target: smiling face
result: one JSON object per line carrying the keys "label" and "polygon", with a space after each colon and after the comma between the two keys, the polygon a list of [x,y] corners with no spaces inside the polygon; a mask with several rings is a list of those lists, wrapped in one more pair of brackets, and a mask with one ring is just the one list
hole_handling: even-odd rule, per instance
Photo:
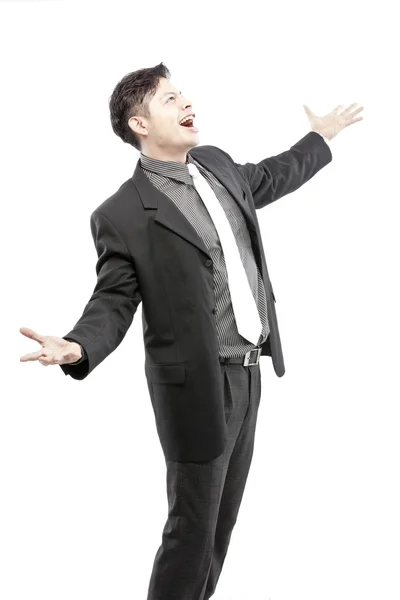
{"label": "smiling face", "polygon": [[158,88],[148,105],[151,117],[130,117],[129,126],[141,137],[142,145],[142,154],[160,160],[166,160],[186,163],[186,153],[198,144],[198,130],[180,125],[180,121],[187,115],[194,112],[192,105],[168,79],[160,78]]}

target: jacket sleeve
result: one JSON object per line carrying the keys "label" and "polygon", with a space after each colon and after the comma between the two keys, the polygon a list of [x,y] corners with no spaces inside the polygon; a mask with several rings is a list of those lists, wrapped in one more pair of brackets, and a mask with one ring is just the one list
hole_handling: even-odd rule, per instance
{"label": "jacket sleeve", "polygon": [[133,259],[119,233],[109,219],[96,209],[90,217],[91,230],[98,257],[96,266],[97,282],[91,297],[85,307],[82,315],[71,331],[66,334],[63,338],[80,343],[84,351],[83,358],[74,364],[59,365],[65,374],[75,379],[82,380],[111,353],[116,349],[125,336],[133,320],[134,315],[141,301],[141,297]]}
{"label": "jacket sleeve", "polygon": [[[243,178],[251,189],[256,209],[260,209],[286,195],[292,193],[313,177],[321,169],[332,161],[332,154],[330,148],[321,135],[313,131],[312,130],[288,150],[275,156],[267,158],[255,164],[251,163],[242,164],[234,163]],[[229,159],[234,162],[230,156],[224,152]]]}

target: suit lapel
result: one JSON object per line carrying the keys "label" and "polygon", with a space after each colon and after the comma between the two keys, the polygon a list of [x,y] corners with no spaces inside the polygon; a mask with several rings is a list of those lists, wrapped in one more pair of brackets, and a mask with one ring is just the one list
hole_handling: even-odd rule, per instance
{"label": "suit lapel", "polygon": [[232,176],[232,174],[226,167],[223,161],[216,156],[212,157],[206,152],[202,152],[202,146],[197,149],[195,148],[188,153],[206,169],[211,172],[214,176],[230,193],[233,198],[236,202],[243,213],[249,227],[256,231],[256,229],[253,216],[249,207],[249,203],[246,199],[246,194],[238,182],[238,178]]}
{"label": "suit lapel", "polygon": [[[156,209],[155,221],[182,237],[202,251],[207,257],[211,258],[206,246],[191,224],[168,196],[156,188],[149,180],[143,171],[138,160],[132,179],[138,191],[144,209]],[[253,216],[249,207],[245,192],[233,176],[228,171],[221,160],[209,156],[204,152],[193,150],[188,153],[216,177],[224,187],[228,190],[243,213],[250,231],[251,237],[256,240],[258,246],[257,234]]]}

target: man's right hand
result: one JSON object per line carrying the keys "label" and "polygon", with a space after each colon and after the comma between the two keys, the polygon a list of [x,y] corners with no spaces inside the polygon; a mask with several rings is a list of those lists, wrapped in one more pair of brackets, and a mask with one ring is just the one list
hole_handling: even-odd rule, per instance
{"label": "man's right hand", "polygon": [[21,327],[19,331],[25,336],[38,342],[43,347],[36,352],[24,355],[20,359],[21,362],[33,361],[38,360],[43,366],[69,364],[76,362],[81,358],[82,352],[80,344],[66,340],[61,337],[40,335],[31,329],[26,327]]}

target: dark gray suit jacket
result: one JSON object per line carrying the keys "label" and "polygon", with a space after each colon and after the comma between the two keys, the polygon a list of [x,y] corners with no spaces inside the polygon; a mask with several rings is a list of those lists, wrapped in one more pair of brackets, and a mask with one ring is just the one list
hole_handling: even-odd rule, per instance
{"label": "dark gray suit jacket", "polygon": [[[60,366],[64,373],[76,379],[83,379],[119,346],[130,326],[138,306],[142,301],[142,319],[145,354],[145,372],[161,445],[165,456],[171,460],[186,461],[205,461],[219,456],[225,448],[227,430],[225,421],[217,337],[213,310],[215,301],[211,258],[203,242],[189,222],[170,199],[149,182],[138,161],[134,173],[115,193],[96,208],[90,218],[91,229],[98,257],[96,268],[97,283],[81,317],[70,332],[62,337],[81,343],[87,356],[78,364]],[[270,333],[262,348],[261,354],[270,356],[276,373],[280,378],[285,371],[275,307],[275,298],[267,268],[256,211],[299,188],[332,160],[330,147],[317,132],[309,132],[289,150],[256,163],[237,164],[223,149],[208,145],[195,147],[188,154],[216,176],[229,191],[243,213],[248,226],[255,258],[265,285]]]}

